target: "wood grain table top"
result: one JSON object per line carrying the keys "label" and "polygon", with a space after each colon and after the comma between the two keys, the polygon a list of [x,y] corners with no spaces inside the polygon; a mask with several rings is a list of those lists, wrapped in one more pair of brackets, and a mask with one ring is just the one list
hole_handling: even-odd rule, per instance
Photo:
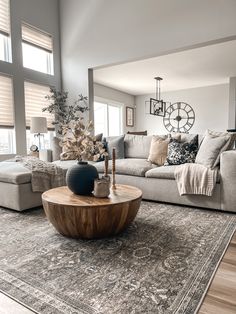
{"label": "wood grain table top", "polygon": [[70,191],[67,186],[58,187],[47,191],[42,194],[42,199],[47,202],[57,204],[68,206],[73,206],[94,207],[108,205],[123,203],[128,202],[141,197],[142,195],[142,191],[135,187],[127,185],[117,185],[115,190],[110,189],[110,194],[108,198],[97,198],[93,196],[87,196],[77,195]]}

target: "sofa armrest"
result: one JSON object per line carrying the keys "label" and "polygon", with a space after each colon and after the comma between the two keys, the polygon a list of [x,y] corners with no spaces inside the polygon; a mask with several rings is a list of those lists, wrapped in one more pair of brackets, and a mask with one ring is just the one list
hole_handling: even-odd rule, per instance
{"label": "sofa armrest", "polygon": [[46,149],[42,150],[40,150],[39,153],[39,159],[43,161],[50,162],[52,162],[52,150]]}
{"label": "sofa armrest", "polygon": [[226,151],[221,154],[220,159],[220,164],[221,184],[221,209],[227,211],[231,211],[236,212],[236,150],[229,150],[231,151]]}

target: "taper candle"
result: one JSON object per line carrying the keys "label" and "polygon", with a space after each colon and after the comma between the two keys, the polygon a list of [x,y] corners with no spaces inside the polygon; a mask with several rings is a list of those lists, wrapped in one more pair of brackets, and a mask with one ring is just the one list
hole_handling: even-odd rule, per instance
{"label": "taper candle", "polygon": [[108,177],[108,156],[105,156],[104,171],[104,176],[107,177]]}
{"label": "taper candle", "polygon": [[116,189],[115,174],[115,164],[116,154],[116,150],[114,147],[112,150],[112,189]]}

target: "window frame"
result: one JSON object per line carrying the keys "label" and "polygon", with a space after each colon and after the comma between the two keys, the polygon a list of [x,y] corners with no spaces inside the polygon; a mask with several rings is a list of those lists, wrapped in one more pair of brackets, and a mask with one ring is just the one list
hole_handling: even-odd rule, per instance
{"label": "window frame", "polygon": [[10,0],[8,2],[9,6],[8,7],[7,13],[9,13],[9,16],[7,16],[8,25],[3,29],[2,27],[0,30],[0,36],[2,36],[3,46],[3,59],[0,59],[0,61],[6,62],[8,63],[12,63],[12,53],[11,34],[11,19],[10,4]]}
{"label": "window frame", "polygon": [[3,130],[6,130],[8,133],[8,140],[9,148],[8,152],[3,152],[5,153],[0,152],[0,156],[7,155],[15,154],[16,150],[16,146],[15,127],[14,129],[15,121],[15,115],[14,96],[14,83],[13,76],[5,73],[0,72],[0,76],[6,77],[7,78],[11,80],[11,85],[12,103],[12,113],[13,125],[4,125],[0,126],[0,133],[2,129]]}
{"label": "window frame", "polygon": [[[54,53],[53,44],[54,40],[52,35],[45,31],[34,26],[23,21],[21,23],[21,35],[22,55],[22,62],[23,68],[27,69],[41,73],[43,73],[47,75],[54,76]],[[47,72],[38,70],[34,68],[28,67],[24,65],[24,45],[35,48],[42,52],[45,52],[45,56]],[[48,49],[35,43],[23,39],[23,32],[22,30],[24,26],[29,28],[36,32],[38,32],[38,34],[42,34],[51,38],[52,44],[52,45],[51,49]]]}
{"label": "window frame", "polygon": [[[95,96],[94,98],[94,102],[105,104],[107,108],[106,119],[107,119],[106,123],[107,129],[107,136],[114,136],[109,134],[109,106],[116,107],[120,109],[119,112],[120,125],[119,126],[119,134],[116,136],[122,135],[124,131],[123,118],[123,116],[124,104],[119,102],[101,97]],[[94,115],[94,129],[95,127],[95,113]],[[94,103],[93,105],[93,110],[94,108]]]}

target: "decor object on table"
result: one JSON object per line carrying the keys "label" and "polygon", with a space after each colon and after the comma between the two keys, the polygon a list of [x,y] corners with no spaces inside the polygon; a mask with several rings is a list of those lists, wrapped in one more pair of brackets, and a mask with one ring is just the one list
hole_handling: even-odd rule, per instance
{"label": "decor object on table", "polygon": [[75,100],[73,105],[68,105],[67,102],[68,96],[68,92],[60,91],[56,90],[55,88],[51,87],[50,90],[50,95],[45,96],[46,99],[51,102],[49,106],[45,107],[42,111],[47,111],[55,116],[55,120],[53,122],[54,125],[57,125],[57,133],[61,135],[62,135],[63,130],[63,126],[66,125],[72,121],[79,121],[81,117],[80,118],[80,114],[85,112],[89,110],[88,108],[87,101],[88,100],[87,96],[83,96],[82,94],[79,95],[77,100],[76,101]]}
{"label": "decor object on table", "polygon": [[167,108],[165,112],[165,116],[163,118],[163,123],[166,129],[170,132],[182,132],[187,133],[192,127],[195,121],[195,114],[193,108],[188,104],[184,102],[177,102],[172,104]]}
{"label": "decor object on table", "polygon": [[[145,102],[146,110],[149,114],[157,116],[161,116],[163,117],[165,116],[166,108],[166,102],[161,99],[161,92],[160,83],[163,79],[160,77],[156,77],[154,78],[156,81],[156,98],[150,98],[150,100]],[[148,105],[148,109],[147,107]]]}
{"label": "decor object on table", "polygon": [[[34,134],[34,137],[37,137],[38,141],[38,145],[39,151],[42,147],[43,148],[41,145],[41,136],[43,141],[45,141],[44,140],[44,136],[43,133],[47,133],[48,132],[47,127],[47,121],[46,117],[31,117],[31,121],[30,132]],[[44,146],[44,142],[43,142],[43,147]]]}
{"label": "decor object on table", "polygon": [[95,136],[92,136],[93,127],[93,123],[91,121],[85,124],[82,117],[81,117],[79,121],[72,121],[69,123],[62,126],[62,134],[63,136],[61,140],[61,144],[64,151],[61,155],[61,160],[76,159],[80,161],[84,160],[85,161],[97,161],[101,156],[106,154],[104,146],[102,142],[96,140]]}
{"label": "decor object on table", "polygon": [[171,139],[169,144],[168,145],[168,150],[167,154],[166,161],[164,164],[165,166],[170,165],[178,165],[186,163],[194,163],[195,161],[198,150],[198,135],[197,135],[189,142],[180,143],[179,141],[175,139]]}
{"label": "decor object on table", "polygon": [[95,138],[90,134],[93,129],[92,121],[85,125],[82,118],[78,121],[74,121],[62,126],[62,135],[63,133],[62,145],[66,148],[66,152],[63,153],[65,158],[71,159],[71,156],[78,160],[78,164],[71,167],[67,172],[66,177],[66,181],[69,188],[76,194],[84,195],[88,195],[92,193],[94,186],[94,181],[98,176],[97,168],[92,165],[87,163],[87,161],[95,161],[99,159],[102,154],[106,154],[102,142],[96,142]]}
{"label": "decor object on table", "polygon": [[104,177],[108,177],[108,169],[109,163],[108,156],[105,156],[104,167]]}
{"label": "decor object on table", "polygon": [[232,149],[233,145],[234,145],[235,137],[236,134],[232,133],[224,132],[217,132],[209,130],[207,130],[203,139],[200,147],[196,157],[196,163],[204,165],[207,167],[212,168],[212,169],[218,165],[220,161],[220,154],[224,151]]}
{"label": "decor object on table", "polygon": [[128,107],[127,105],[126,110],[126,126],[131,127],[135,126],[134,125],[134,108],[132,107]]}
{"label": "decor object on table", "polygon": [[109,185],[110,187],[111,180],[109,175],[108,174],[109,162],[107,154],[105,157],[104,164],[104,175],[102,177],[104,180],[109,181]]}
{"label": "decor object on table", "polygon": [[115,148],[113,148],[112,153],[112,188],[113,190],[116,189],[115,173],[116,170],[115,167],[116,151]]}
{"label": "decor object on table", "polygon": [[94,191],[93,193],[95,197],[102,198],[108,197],[110,193],[110,180],[106,178],[109,178],[110,177],[102,177],[100,180],[99,178],[94,180]]}
{"label": "decor object on table", "polygon": [[97,168],[85,161],[78,161],[78,164],[75,165],[69,168],[66,174],[66,182],[69,189],[73,192],[78,195],[90,195],[94,189],[94,180],[98,178],[98,173]]}
{"label": "decor object on table", "polygon": [[111,191],[110,197],[98,200],[93,196],[74,196],[69,189],[65,186],[50,190],[42,194],[43,205],[46,215],[49,220],[57,230],[57,231],[66,236],[78,238],[85,238],[89,239],[105,237],[118,234],[126,228],[135,218],[141,202],[142,196],[141,190],[135,187],[124,185],[117,185],[115,192]]}

